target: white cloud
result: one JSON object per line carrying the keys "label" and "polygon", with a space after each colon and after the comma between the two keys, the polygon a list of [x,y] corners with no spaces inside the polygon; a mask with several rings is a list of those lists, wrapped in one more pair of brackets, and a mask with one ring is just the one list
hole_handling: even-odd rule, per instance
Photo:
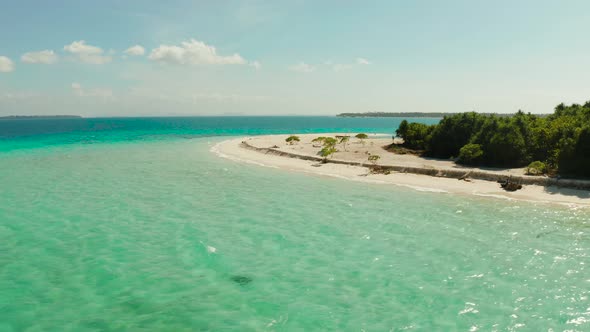
{"label": "white cloud", "polygon": [[111,89],[86,89],[81,86],[81,84],[75,82],[71,84],[71,87],[73,91],[77,96],[84,97],[99,97],[107,99],[107,98],[111,98],[113,97],[113,93]]}
{"label": "white cloud", "polygon": [[357,58],[356,61],[357,64],[362,65],[369,65],[370,63],[367,59],[363,58]]}
{"label": "white cloud", "polygon": [[4,56],[0,56],[0,72],[12,72],[14,69],[14,64],[12,60],[7,57]]}
{"label": "white cloud", "polygon": [[110,56],[105,56],[104,52],[101,48],[91,45],[87,45],[83,39],[79,41],[75,41],[68,45],[64,46],[64,50],[72,54],[80,61],[85,63],[94,64],[102,64],[110,62],[113,58]]}
{"label": "white cloud", "polygon": [[21,56],[21,61],[25,63],[36,64],[52,64],[58,62],[58,57],[53,50],[42,50],[44,51],[28,52]]}
{"label": "white cloud", "polygon": [[124,51],[125,54],[133,56],[140,56],[145,54],[145,48],[140,45],[135,45],[131,47]]}
{"label": "white cloud", "polygon": [[261,68],[261,63],[257,61],[253,61],[252,63],[251,61],[249,65],[253,67],[257,70]]}
{"label": "white cloud", "polygon": [[315,69],[316,68],[312,66],[303,62],[301,62],[297,64],[289,67],[290,70],[298,72],[307,73],[313,72]]}
{"label": "white cloud", "polygon": [[247,64],[246,60],[237,53],[229,56],[225,56],[219,55],[214,47],[197,40],[191,39],[190,41],[182,42],[180,46],[172,45],[160,45],[159,47],[152,50],[149,56],[150,60],[173,64],[188,65],[200,65],[223,64]]}

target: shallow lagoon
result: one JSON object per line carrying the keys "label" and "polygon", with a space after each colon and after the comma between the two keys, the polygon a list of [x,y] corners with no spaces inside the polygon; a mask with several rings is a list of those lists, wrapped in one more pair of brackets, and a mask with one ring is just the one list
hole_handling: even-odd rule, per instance
{"label": "shallow lagoon", "polygon": [[590,327],[589,297],[590,212],[574,208],[415,191],[407,188],[332,179],[238,163],[217,157],[208,150],[222,138],[145,139],[91,144],[53,144],[51,148],[17,149],[0,156],[0,331],[32,330],[88,331],[109,330],[350,330],[354,331],[413,330],[585,330]]}

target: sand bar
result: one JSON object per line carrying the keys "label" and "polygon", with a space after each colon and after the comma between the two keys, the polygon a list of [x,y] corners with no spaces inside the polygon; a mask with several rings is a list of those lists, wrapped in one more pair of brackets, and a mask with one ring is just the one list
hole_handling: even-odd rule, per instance
{"label": "sand bar", "polygon": [[423,191],[477,195],[498,198],[539,202],[558,203],[573,206],[581,206],[590,207],[590,191],[548,186],[525,184],[523,189],[513,192],[504,191],[497,182],[474,179],[465,181],[450,177],[433,176],[394,171],[389,174],[370,174],[368,167],[334,163],[334,162],[368,164],[368,154],[375,154],[380,156],[378,164],[420,170],[426,170],[430,173],[451,172],[465,174],[477,172],[485,175],[490,173],[492,178],[498,176],[523,176],[524,169],[496,169],[463,167],[450,160],[440,160],[420,157],[412,155],[401,155],[385,151],[382,147],[392,143],[391,137],[384,135],[372,135],[363,142],[352,137],[346,147],[340,144],[336,147],[340,150],[331,157],[332,162],[318,166],[317,160],[303,160],[307,159],[318,159],[319,145],[310,141],[319,136],[354,135],[355,134],[299,134],[301,141],[293,145],[287,144],[284,140],[290,135],[274,135],[242,137],[221,142],[213,147],[212,151],[223,157],[237,161],[255,164],[263,166],[310,173],[325,176],[337,177],[350,180],[403,186]]}

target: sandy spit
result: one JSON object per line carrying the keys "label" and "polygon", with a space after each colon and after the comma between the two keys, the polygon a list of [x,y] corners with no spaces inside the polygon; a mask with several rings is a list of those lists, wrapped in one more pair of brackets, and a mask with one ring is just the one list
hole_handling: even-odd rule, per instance
{"label": "sandy spit", "polygon": [[[308,173],[314,175],[335,177],[349,180],[402,186],[422,191],[483,196],[492,199],[502,199],[561,204],[573,207],[590,207],[590,191],[531,185],[525,185],[522,190],[514,192],[506,192],[496,182],[480,180],[463,181],[455,179],[405,173],[377,174],[369,174],[368,169],[364,167],[329,163],[317,167],[317,162],[268,154],[245,148],[242,142],[246,141],[251,146],[262,148],[274,147],[280,151],[294,153],[304,156],[316,156],[320,148],[310,141],[320,134],[303,134],[298,136],[302,139],[297,144],[289,145],[284,141],[289,135],[273,135],[235,138],[221,142],[212,147],[211,151],[222,157],[236,161],[269,167]],[[384,135],[372,135],[363,142],[352,137],[346,147],[338,145],[339,152],[334,155],[334,159],[367,163],[367,153],[381,155],[380,163],[402,165],[410,167],[424,167],[443,168],[456,167],[452,161],[438,160],[432,160],[409,155],[399,155],[384,151],[381,146],[391,143],[391,138]],[[523,174],[521,169],[501,170],[506,174]],[[334,136],[338,134],[321,134],[321,136]]]}

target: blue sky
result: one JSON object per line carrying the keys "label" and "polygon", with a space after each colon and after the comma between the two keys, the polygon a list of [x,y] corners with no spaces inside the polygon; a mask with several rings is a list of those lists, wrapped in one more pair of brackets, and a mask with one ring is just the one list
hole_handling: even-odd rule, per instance
{"label": "blue sky", "polygon": [[94,116],[263,114],[282,115],[291,114],[324,115],[345,112],[388,111],[460,112],[472,111],[508,113],[520,109],[536,113],[550,112],[559,102],[580,103],[590,99],[590,86],[585,79],[590,73],[590,45],[589,41],[590,1],[422,1],[418,0],[362,1],[113,1],[14,1],[0,0],[0,115],[19,114],[76,114]]}

